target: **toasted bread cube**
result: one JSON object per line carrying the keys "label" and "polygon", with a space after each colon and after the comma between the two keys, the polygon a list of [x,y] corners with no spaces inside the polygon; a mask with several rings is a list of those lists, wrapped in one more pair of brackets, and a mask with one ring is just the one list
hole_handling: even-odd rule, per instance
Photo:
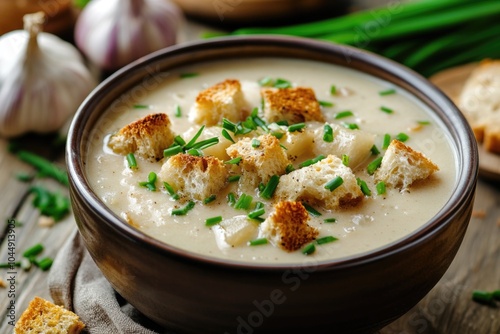
{"label": "toasted bread cube", "polygon": [[267,238],[272,244],[281,248],[286,251],[291,252],[299,249],[308,243],[314,240],[318,236],[319,232],[316,228],[312,227],[308,224],[309,215],[302,203],[290,201],[281,201],[274,206],[274,210],[261,225],[261,236]]}
{"label": "toasted bread cube", "polygon": [[487,126],[485,126],[484,133],[484,137],[483,146],[486,151],[494,153],[500,154],[500,112],[498,115],[494,115],[486,119]]}
{"label": "toasted bread cube", "polygon": [[398,140],[394,139],[387,149],[384,155],[380,166],[374,174],[376,182],[383,181],[389,186],[400,189],[402,191],[407,191],[412,184],[416,181],[426,179],[440,168],[421,153],[414,150]]}
{"label": "toasted bread cube", "polygon": [[286,88],[282,89],[270,88],[266,88],[262,89],[261,93],[264,100],[264,116],[269,123],[285,120],[292,124],[294,124],[309,121],[318,121],[323,122],[324,118],[319,103],[316,98],[314,91],[311,88],[297,87],[295,88]]}
{"label": "toasted bread cube", "polygon": [[233,122],[237,122],[242,120],[246,117],[245,102],[240,83],[238,80],[228,79],[208,88],[200,92],[197,97],[194,105],[189,114],[189,118],[192,122],[203,125],[212,126],[221,123],[223,118],[225,118]]}
{"label": "toasted bread cube", "polygon": [[242,159],[239,164],[242,170],[241,184],[246,189],[258,186],[259,183],[267,183],[272,175],[280,175],[284,174],[289,163],[286,152],[282,148],[278,139],[268,134],[257,137],[260,143],[258,147],[252,147],[253,138],[244,138],[232,145],[228,147],[226,151],[231,158],[241,157]]}
{"label": "toasted bread cube", "polygon": [[228,173],[224,162],[217,158],[212,156],[195,156],[187,154],[178,154],[169,158],[163,165],[158,175],[162,182],[166,182],[171,185],[182,199],[188,199],[203,200],[211,195],[218,194],[226,185]]}
{"label": "toasted bread cube", "polygon": [[40,297],[35,297],[30,303],[27,309],[24,311],[14,327],[14,334],[46,333],[49,334],[77,334],[81,332],[85,326],[76,314],[60,306],[54,304]]}
{"label": "toasted bread cube", "polygon": [[[363,198],[363,194],[358,186],[356,178],[351,169],[343,164],[341,159],[333,155],[328,155],[326,158],[312,165],[298,169],[282,176],[275,193],[275,197],[280,200],[305,202],[311,205],[319,205],[325,209],[332,210],[347,206],[353,206],[359,203]],[[336,177],[341,177],[343,181],[341,185],[332,191],[325,188],[325,185]]]}
{"label": "toasted bread cube", "polygon": [[125,155],[130,153],[134,153],[146,159],[153,159],[160,160],[163,156],[163,150],[172,144],[175,136],[171,129],[171,123],[167,115],[163,113],[147,115],[143,118],[133,122],[120,129],[117,133],[111,136],[108,145],[115,153]]}
{"label": "toasted bread cube", "polygon": [[326,155],[331,154],[340,157],[344,154],[349,157],[349,167],[354,168],[362,163],[371,153],[371,148],[373,147],[376,135],[360,130],[351,130],[337,124],[329,124],[333,131],[333,142],[327,142],[323,140],[324,132],[324,124],[322,124],[314,129],[314,142],[313,151],[315,155],[323,154]]}

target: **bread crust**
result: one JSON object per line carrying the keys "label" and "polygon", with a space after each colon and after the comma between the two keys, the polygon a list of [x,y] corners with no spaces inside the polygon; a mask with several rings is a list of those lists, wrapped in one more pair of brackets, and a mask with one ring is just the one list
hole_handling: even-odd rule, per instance
{"label": "bread crust", "polygon": [[261,94],[264,100],[264,116],[269,123],[285,120],[292,124],[310,121],[324,121],[324,116],[321,110],[319,103],[316,98],[314,91],[310,88],[300,87],[294,88],[285,88],[281,89],[271,88],[265,88],[261,90]]}

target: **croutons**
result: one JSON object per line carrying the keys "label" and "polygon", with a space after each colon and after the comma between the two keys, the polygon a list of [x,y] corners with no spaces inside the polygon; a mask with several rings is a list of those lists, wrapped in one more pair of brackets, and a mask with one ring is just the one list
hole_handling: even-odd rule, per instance
{"label": "croutons", "polygon": [[188,199],[203,200],[208,197],[215,194],[219,194],[226,184],[228,173],[224,162],[217,158],[212,156],[195,156],[187,154],[178,154],[169,158],[163,165],[158,175],[161,181],[169,183],[182,199]]}
{"label": "croutons", "polygon": [[[279,200],[296,201],[305,202],[312,205],[319,205],[326,209],[332,210],[347,206],[352,206],[358,204],[363,198],[363,194],[358,186],[356,178],[351,169],[343,164],[341,159],[333,155],[328,155],[326,158],[312,165],[298,169],[282,176],[275,193],[275,197]],[[332,191],[324,187],[336,177],[341,177],[343,181],[341,185]]]}
{"label": "croutons", "polygon": [[228,79],[224,81],[208,88],[200,92],[197,97],[194,105],[191,109],[189,115],[189,119],[193,122],[204,125],[211,126],[221,123],[223,118],[225,118],[233,122],[237,122],[242,120],[246,117],[245,102],[240,82],[237,80]]}
{"label": "croutons", "polygon": [[264,116],[269,123],[285,120],[292,124],[294,124],[309,121],[318,121],[323,122],[324,118],[319,103],[316,98],[313,90],[309,88],[299,87],[294,88],[285,88],[283,89],[269,88],[262,89],[262,96],[264,100]]}
{"label": "croutons", "polygon": [[262,237],[266,237],[270,242],[286,251],[291,252],[299,249],[306,244],[314,240],[319,234],[318,230],[308,224],[309,215],[302,203],[291,201],[281,201],[274,206],[274,210],[261,225],[261,233]]}
{"label": "croutons", "polygon": [[153,159],[160,160],[163,156],[163,150],[172,144],[175,136],[171,129],[171,123],[167,115],[163,113],[148,115],[127,125],[121,129],[115,134],[110,137],[108,145],[115,153],[125,155],[130,153],[134,153],[146,159]]}
{"label": "croutons", "polygon": [[35,297],[30,303],[27,309],[22,314],[15,326],[14,330],[14,334],[46,333],[71,334],[77,334],[81,332],[85,326],[76,314],[50,302],[40,297]]}
{"label": "croutons", "polygon": [[376,171],[374,176],[377,182],[384,181],[386,185],[399,189],[406,192],[415,181],[426,179],[440,168],[421,153],[413,150],[408,146],[398,140],[393,140],[387,149],[384,155],[380,166]]}
{"label": "croutons", "polygon": [[332,154],[341,157],[345,154],[349,157],[349,167],[354,168],[364,161],[371,153],[371,149],[374,145],[375,135],[361,130],[351,130],[337,124],[327,124],[332,128],[333,136],[333,142],[328,142],[323,139],[324,133],[324,128],[325,124],[318,124],[313,126],[314,140],[313,151],[315,155],[323,154],[325,155]]}
{"label": "croutons", "polygon": [[272,175],[280,175],[284,174],[289,163],[287,156],[278,139],[271,135],[266,134],[256,138],[259,143],[259,147],[253,147],[253,138],[244,138],[232,145],[228,147],[226,151],[231,158],[241,157],[240,165],[242,173],[240,184],[246,189],[258,186],[260,182],[267,183]]}

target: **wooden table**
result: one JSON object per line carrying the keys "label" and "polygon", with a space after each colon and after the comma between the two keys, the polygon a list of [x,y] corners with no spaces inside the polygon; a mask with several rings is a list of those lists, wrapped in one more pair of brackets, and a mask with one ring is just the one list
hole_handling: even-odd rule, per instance
{"label": "wooden table", "polygon": [[[480,179],[478,183],[473,217],[460,250],[451,266],[443,278],[425,298],[404,316],[382,330],[379,334],[412,333],[426,334],[445,333],[462,333],[487,334],[500,333],[500,309],[478,304],[471,300],[472,291],[476,289],[492,290],[500,288],[500,185],[487,180]],[[6,262],[8,251],[6,233],[6,222],[13,217],[23,225],[15,227],[15,245],[16,255],[19,260],[23,251],[35,244],[42,243],[45,247],[43,256],[55,257],[59,249],[76,228],[75,222],[71,214],[51,228],[45,228],[38,225],[39,212],[33,207],[28,189],[34,182],[67,193],[66,189],[55,181],[37,179],[31,183],[24,183],[17,180],[15,175],[21,172],[34,173],[33,168],[20,161],[13,155],[9,153],[7,141],[0,139],[0,183],[1,187],[0,206],[0,262]],[[32,268],[28,273],[19,268],[14,274],[16,281],[14,298],[9,297],[9,288],[0,288],[0,333],[12,333],[7,307],[11,301],[15,300],[15,314],[18,318],[33,297],[38,296],[50,299],[47,283],[48,272],[44,272],[37,268]],[[42,149],[48,146],[43,139],[31,138],[28,143],[35,143],[34,150],[64,165],[63,153]],[[10,277],[7,269],[0,269],[0,277],[5,280]]]}

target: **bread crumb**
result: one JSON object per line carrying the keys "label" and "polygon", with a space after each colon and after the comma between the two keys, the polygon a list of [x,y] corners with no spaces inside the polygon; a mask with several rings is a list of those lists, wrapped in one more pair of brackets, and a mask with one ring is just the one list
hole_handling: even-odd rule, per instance
{"label": "bread crumb", "polygon": [[55,219],[52,217],[41,215],[38,220],[38,225],[41,227],[49,228],[55,225]]}
{"label": "bread crumb", "polygon": [[4,279],[0,277],[0,288],[6,288],[7,286],[7,284],[5,280],[2,280]]}
{"label": "bread crumb", "polygon": [[472,213],[472,217],[481,219],[485,218],[487,214],[485,210],[473,210]]}
{"label": "bread crumb", "polygon": [[291,124],[293,124],[310,121],[318,121],[323,122],[324,118],[319,103],[316,98],[314,91],[311,88],[298,87],[294,88],[285,88],[283,89],[269,88],[262,89],[261,93],[264,101],[264,116],[269,123],[286,120]]}

